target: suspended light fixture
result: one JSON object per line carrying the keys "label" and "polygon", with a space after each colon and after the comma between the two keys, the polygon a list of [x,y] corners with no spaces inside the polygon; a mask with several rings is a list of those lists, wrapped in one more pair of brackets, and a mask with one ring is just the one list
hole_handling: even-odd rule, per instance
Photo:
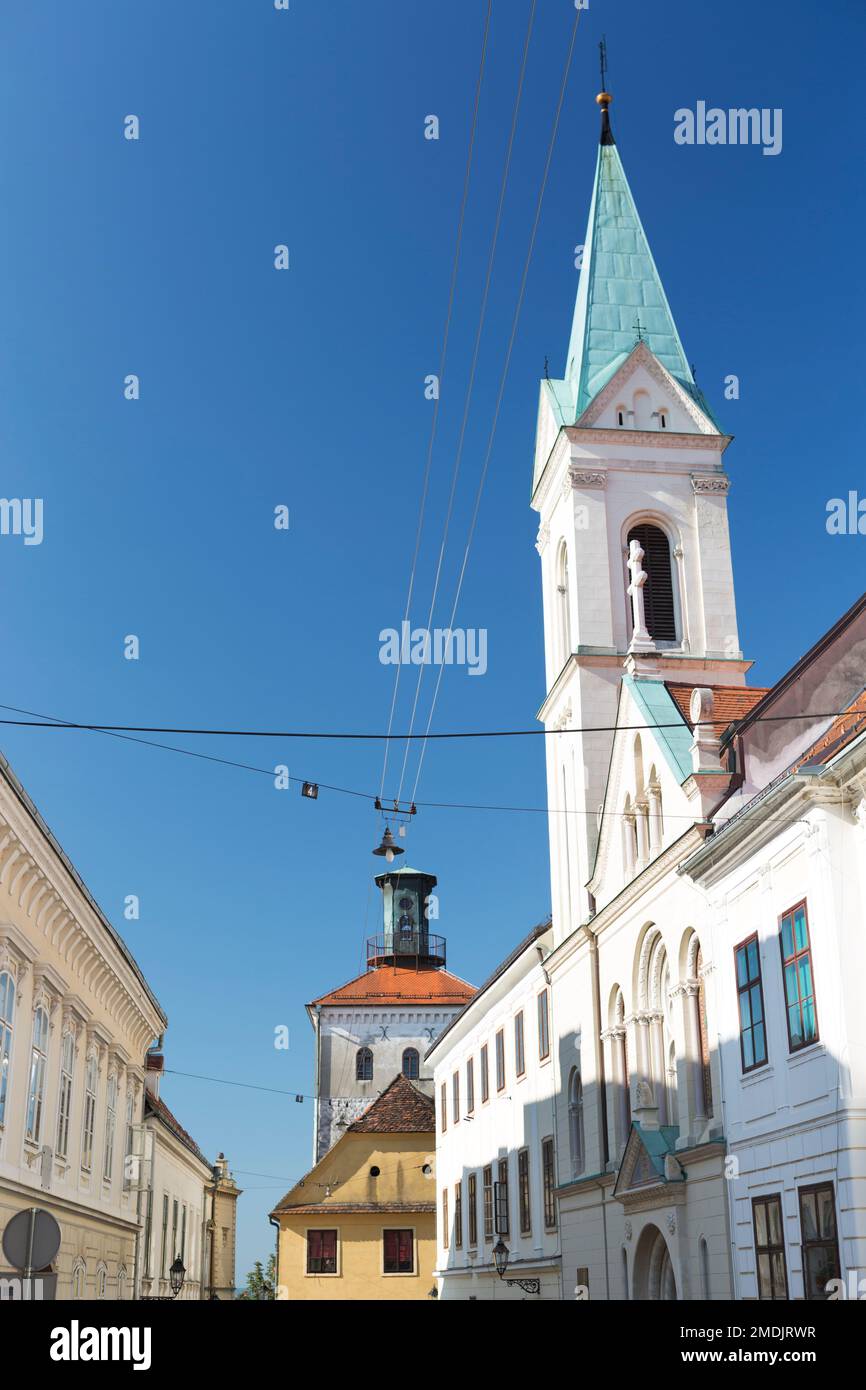
{"label": "suspended light fixture", "polygon": [[391,863],[397,855],[403,854],[404,850],[396,844],[390,829],[386,826],[381,843],[373,852],[374,855],[385,858],[387,862]]}

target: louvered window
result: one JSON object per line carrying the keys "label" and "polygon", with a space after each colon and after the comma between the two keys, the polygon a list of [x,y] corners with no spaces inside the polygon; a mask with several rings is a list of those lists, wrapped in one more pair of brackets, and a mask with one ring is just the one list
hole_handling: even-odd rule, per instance
{"label": "louvered window", "polygon": [[[677,641],[670,548],[667,536],[660,528],[643,522],[629,530],[628,541],[637,540],[645,553],[643,563],[647,576],[643,589],[646,628],[654,641]],[[629,621],[631,622],[631,607],[629,603]]]}

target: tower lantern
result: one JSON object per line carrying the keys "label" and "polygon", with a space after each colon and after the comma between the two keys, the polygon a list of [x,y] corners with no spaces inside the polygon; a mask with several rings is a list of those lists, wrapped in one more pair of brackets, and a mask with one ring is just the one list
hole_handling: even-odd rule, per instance
{"label": "tower lantern", "polygon": [[429,921],[435,910],[433,891],[438,879],[433,875],[406,866],[391,869],[375,877],[375,881],[382,893],[382,934],[369,939],[367,945],[367,968],[389,965],[421,969],[441,968],[445,966],[445,939],[429,932]]}

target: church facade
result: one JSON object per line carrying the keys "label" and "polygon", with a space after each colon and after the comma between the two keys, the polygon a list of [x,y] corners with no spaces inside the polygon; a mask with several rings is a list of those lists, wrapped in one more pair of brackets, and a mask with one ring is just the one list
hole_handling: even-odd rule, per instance
{"label": "church facade", "polygon": [[[859,1159],[866,1137],[866,1023],[856,995],[866,969],[866,775],[866,595],[770,689],[753,686],[739,640],[728,519],[727,436],[693,377],[611,130],[609,94],[601,93],[601,136],[565,374],[541,382],[532,501],[539,518],[547,692],[539,713],[546,735],[552,918],[539,941],[523,945],[430,1050],[442,1098],[437,1128],[438,1270],[442,1297],[550,1297],[586,1299],[768,1299],[856,1297],[866,1274],[866,1182]],[[450,1090],[503,1037],[500,1098],[475,1124],[457,1123]],[[524,1086],[529,994],[544,995],[550,1035],[540,1078]],[[530,1113],[547,1150],[534,1155]]]}

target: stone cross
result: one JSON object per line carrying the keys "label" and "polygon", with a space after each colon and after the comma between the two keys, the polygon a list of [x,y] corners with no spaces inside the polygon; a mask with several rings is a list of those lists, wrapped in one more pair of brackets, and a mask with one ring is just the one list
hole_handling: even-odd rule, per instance
{"label": "stone cross", "polygon": [[638,540],[634,538],[629,543],[628,568],[631,574],[631,581],[627,591],[632,600],[633,618],[634,624],[631,647],[652,645],[652,640],[645,626],[645,608],[643,588],[648,576],[642,565],[645,553]]}

